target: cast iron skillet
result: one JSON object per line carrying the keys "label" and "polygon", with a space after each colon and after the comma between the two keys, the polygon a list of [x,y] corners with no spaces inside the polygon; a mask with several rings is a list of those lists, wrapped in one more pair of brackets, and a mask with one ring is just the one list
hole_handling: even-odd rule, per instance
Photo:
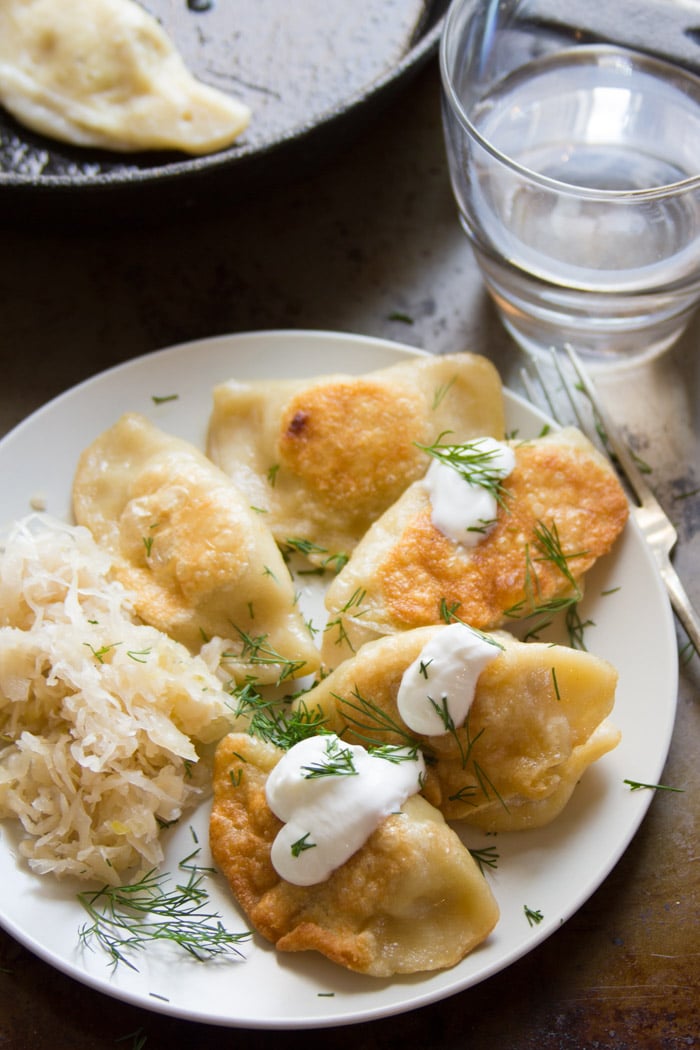
{"label": "cast iron skillet", "polygon": [[144,6],[161,21],[196,76],[244,100],[254,113],[249,129],[231,148],[202,158],[170,153],[121,154],[73,147],[41,136],[22,127],[0,108],[0,221],[55,213],[72,219],[94,215],[117,217],[137,209],[143,215],[188,206],[211,195],[240,193],[277,179],[300,175],[352,136],[436,51],[447,0],[235,0],[143,0]]}

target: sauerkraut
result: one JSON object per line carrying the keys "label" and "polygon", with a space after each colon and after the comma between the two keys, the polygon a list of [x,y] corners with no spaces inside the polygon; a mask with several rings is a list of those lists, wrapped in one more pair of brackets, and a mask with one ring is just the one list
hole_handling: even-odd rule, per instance
{"label": "sauerkraut", "polygon": [[31,515],[14,525],[0,547],[0,818],[18,818],[24,831],[18,848],[34,871],[118,885],[126,872],[143,872],[162,862],[161,830],[201,800],[210,785],[210,771],[201,754],[234,724],[229,697],[214,668],[163,633],[136,621],[126,590],[110,577],[111,560],[95,543],[88,529],[66,525],[44,515]]}

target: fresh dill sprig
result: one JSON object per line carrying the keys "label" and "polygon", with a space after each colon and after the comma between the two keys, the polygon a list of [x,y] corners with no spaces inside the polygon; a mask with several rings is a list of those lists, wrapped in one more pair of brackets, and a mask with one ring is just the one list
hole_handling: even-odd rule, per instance
{"label": "fresh dill sprig", "polygon": [[328,554],[327,548],[322,547],[307,539],[289,537],[284,542],[284,547],[286,551],[300,553],[307,557],[313,554]]}
{"label": "fresh dill sprig", "polygon": [[121,642],[107,644],[97,648],[87,642],[84,645],[89,648],[98,663],[103,664],[105,656],[122,644]]}
{"label": "fresh dill sprig", "polygon": [[539,909],[535,910],[524,904],[524,913],[529,925],[531,926],[539,924],[544,918],[543,914]]}
{"label": "fresh dill sprig", "polygon": [[[539,520],[533,531],[536,547],[540,553],[533,556],[531,545],[526,543],[525,552],[525,569],[524,584],[525,598],[504,611],[507,617],[538,616],[542,618],[529,633],[528,638],[536,637],[538,631],[549,625],[553,616],[560,611],[568,609],[580,602],[584,595],[568,564],[573,559],[586,556],[587,552],[564,553],[555,521],[550,527]],[[569,588],[569,594],[548,599],[543,597],[536,567],[536,563],[547,563],[555,567],[563,577]]]}
{"label": "fresh dill sprig", "polygon": [[147,663],[147,657],[151,655],[152,651],[151,647],[140,650],[128,650],[126,655],[136,662],[143,663]]}
{"label": "fresh dill sprig", "polygon": [[440,599],[439,606],[439,613],[440,617],[446,624],[450,624],[452,622],[464,622],[457,615],[457,610],[461,607],[461,603],[456,601],[448,605],[447,599],[443,597]]}
{"label": "fresh dill sprig", "polygon": [[336,617],[328,621],[324,629],[327,633],[337,628],[338,636],[335,640],[335,645],[341,645],[347,643],[351,651],[355,651],[345,628],[343,621],[343,615],[352,611],[354,617],[361,617],[367,610],[362,608],[362,604],[366,597],[366,590],[362,588],[357,588],[344,605],[340,608]]}
{"label": "fresh dill sprig", "polygon": [[434,412],[440,405],[457,380],[457,376],[455,375],[446,383],[436,388],[431,407]]}
{"label": "fresh dill sprig", "polygon": [[[331,571],[338,574],[350,558],[345,552],[329,553],[327,549],[307,539],[291,537],[284,540],[283,554],[297,553],[309,558],[313,555],[326,555],[314,571],[319,572]],[[299,575],[305,575],[304,570],[298,570]]]}
{"label": "fresh dill sprig", "polygon": [[483,875],[484,868],[488,867],[494,870],[498,867],[500,856],[495,846],[489,846],[480,849],[474,848],[469,848],[469,852],[477,864]]}
{"label": "fresh dill sprig", "polygon": [[584,639],[584,632],[586,628],[595,626],[595,622],[591,619],[583,620],[580,615],[578,603],[574,603],[566,609],[565,620],[566,629],[568,634],[570,647],[576,649],[583,651],[587,651],[587,647]]}
{"label": "fresh dill sprig", "polygon": [[209,896],[202,883],[209,870],[189,863],[199,850],[179,863],[180,869],[189,871],[187,882],[169,888],[170,875],[152,869],[138,882],[116,887],[107,885],[96,891],[82,891],[76,896],[91,920],[79,929],[79,941],[91,949],[93,941],[109,955],[113,968],[122,963],[137,972],[137,967],[129,957],[129,953],[143,949],[154,942],[163,941],[174,944],[199,961],[225,955],[243,956],[238,946],[251,937],[251,932],[231,933],[223,925],[219,913],[208,910]]}
{"label": "fresh dill sprig", "polygon": [[470,724],[471,710],[467,714],[463,727],[466,738],[466,749],[455,732],[455,738],[459,747],[462,763],[462,768],[466,770],[471,761],[474,776],[476,783],[465,785],[450,796],[450,801],[459,801],[466,802],[470,805],[477,805],[476,796],[479,789],[487,801],[493,797],[499,801],[505,811],[509,812],[508,806],[488,774],[473,755],[475,746],[486,730],[483,726],[473,737]]}
{"label": "fresh dill sprig", "polygon": [[655,790],[663,790],[675,793],[683,793],[685,789],[683,789],[662,784],[655,784],[640,782],[629,779],[624,779],[623,783],[630,787],[631,791],[646,789]]}
{"label": "fresh dill sprig", "polygon": [[551,674],[554,693],[557,701],[561,701],[561,695],[558,682],[556,667],[552,666],[551,669]]}
{"label": "fresh dill sprig", "polygon": [[418,742],[401,722],[394,719],[382,708],[372,700],[362,695],[356,686],[351,693],[352,700],[339,694],[331,694],[340,706],[339,711],[347,724],[353,728],[354,735],[371,746],[377,744],[376,734],[392,734],[400,739],[410,748],[418,748]]}
{"label": "fresh dill sprig", "polygon": [[234,711],[236,717],[243,716],[249,719],[248,734],[254,736],[283,750],[287,750],[300,741],[323,732],[326,719],[319,705],[313,711],[309,709],[304,701],[300,701],[297,707],[292,710],[280,708],[280,700],[264,699],[250,681],[234,688],[232,694],[238,703]]}
{"label": "fresh dill sprig", "polygon": [[280,666],[280,672],[276,682],[278,685],[288,679],[296,676],[305,666],[306,660],[293,660],[286,658],[279,653],[270,645],[267,634],[256,636],[251,635],[235,625],[231,625],[242,640],[242,650],[238,652],[228,650],[222,653],[222,660],[242,661],[252,665],[271,666]]}
{"label": "fresh dill sprig", "polygon": [[454,469],[468,483],[485,489],[493,495],[499,505],[505,507],[508,493],[503,483],[504,479],[503,473],[499,465],[500,449],[483,445],[483,440],[479,439],[463,444],[444,444],[440,441],[450,431],[444,431],[432,445],[427,446],[416,442],[416,446],[441,463]]}
{"label": "fresh dill sprig", "polygon": [[394,764],[398,764],[409,761],[417,761],[419,754],[419,750],[417,746],[409,747],[405,745],[395,745],[383,744],[385,745],[372,746],[368,747],[368,751],[372,756],[381,758]]}
{"label": "fresh dill sprig", "polygon": [[447,697],[443,695],[439,702],[428,695],[427,698],[430,704],[443,725],[445,732],[450,734],[455,742],[459,751],[463,768],[466,768],[467,755],[453,718],[449,710]]}
{"label": "fresh dill sprig", "polygon": [[299,839],[292,843],[290,848],[293,857],[298,858],[302,852],[312,848],[315,848],[317,844],[309,840],[309,834],[308,832]]}
{"label": "fresh dill sprig", "polygon": [[358,772],[355,766],[353,754],[349,747],[345,746],[334,736],[329,736],[325,744],[325,757],[319,762],[310,764],[301,767],[304,779],[308,780],[331,776],[357,776]]}

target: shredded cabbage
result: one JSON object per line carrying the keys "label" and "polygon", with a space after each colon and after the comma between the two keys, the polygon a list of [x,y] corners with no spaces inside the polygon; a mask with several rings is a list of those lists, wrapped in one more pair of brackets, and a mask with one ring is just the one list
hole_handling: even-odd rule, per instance
{"label": "shredded cabbage", "polygon": [[198,803],[208,790],[210,780],[201,745],[212,744],[230,730],[234,720],[228,696],[214,668],[163,633],[136,621],[127,591],[110,576],[111,558],[98,548],[87,528],[66,525],[46,515],[32,515],[16,523],[2,542],[0,553],[0,818],[18,818],[25,834],[19,848],[34,871],[118,885],[125,872],[150,870],[162,861],[161,829]]}

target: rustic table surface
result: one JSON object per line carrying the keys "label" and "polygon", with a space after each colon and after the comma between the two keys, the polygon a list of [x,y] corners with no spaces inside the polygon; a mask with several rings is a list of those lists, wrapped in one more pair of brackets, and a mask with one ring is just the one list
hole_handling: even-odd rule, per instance
{"label": "rustic table surface", "polygon": [[[434,60],[362,133],[302,178],[278,176],[274,185],[210,210],[174,211],[163,224],[149,226],[139,215],[104,228],[6,224],[0,255],[0,433],[5,433],[48,399],[99,371],[155,349],[195,338],[256,329],[313,328],[363,333],[394,339],[440,353],[469,349],[491,357],[509,387],[519,388],[520,354],[500,325],[484,293],[453,205],[442,145],[437,64]],[[233,1030],[183,1021],[123,1004],[63,976],[0,931],[0,1047],[54,1050],[105,1047],[240,1047],[311,1048],[332,1042],[336,1049],[415,1046],[479,1050],[684,1048],[700,1045],[700,865],[698,861],[700,766],[700,657],[688,655],[685,636],[678,632],[681,673],[677,721],[664,779],[684,793],[657,792],[639,832],[604,884],[556,934],[502,973],[448,1000],[392,1018],[326,1031]],[[700,605],[700,328],[695,323],[677,346],[654,363],[607,371],[598,380],[633,446],[651,467],[651,481],[680,529],[676,564],[696,605]]]}

